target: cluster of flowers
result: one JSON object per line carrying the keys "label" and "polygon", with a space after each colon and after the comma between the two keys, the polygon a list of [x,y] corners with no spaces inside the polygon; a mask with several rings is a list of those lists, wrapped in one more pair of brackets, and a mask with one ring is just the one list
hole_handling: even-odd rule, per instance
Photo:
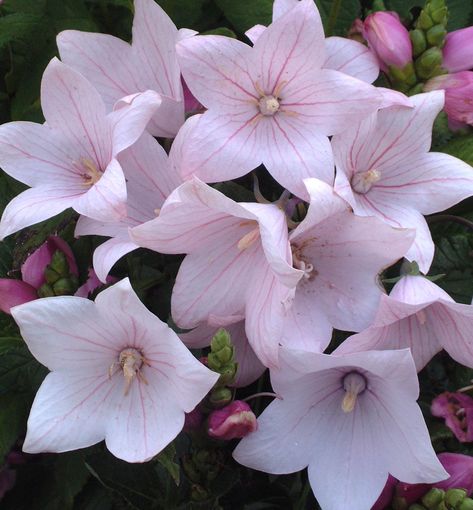
{"label": "cluster of flowers", "polygon": [[[219,376],[198,361],[186,347],[208,346],[213,333],[222,325],[231,332],[239,365],[237,386],[248,385],[268,367],[277,397],[258,418],[258,429],[242,439],[233,456],[242,465],[276,474],[296,472],[308,466],[310,483],[323,509],[365,510],[374,505],[389,475],[408,483],[433,483],[449,477],[434,452],[419,406],[417,372],[442,348],[459,362],[473,368],[473,307],[459,304],[413,267],[427,274],[435,250],[424,215],[439,212],[473,194],[473,169],[450,155],[429,152],[433,122],[445,104],[443,90],[411,96],[371,86],[380,71],[376,55],[356,41],[335,37],[325,38],[319,14],[312,0],[275,0],[272,25],[253,27],[247,34],[253,46],[224,36],[200,36],[189,30],[178,30],[154,0],[136,0],[132,45],[108,35],[66,31],[57,36],[61,61],[53,58],[43,75],[41,101],[46,123],[13,122],[0,127],[0,166],[12,176],[31,187],[8,204],[0,223],[1,238],[71,208],[79,213],[76,236],[96,234],[111,237],[94,252],[94,269],[102,283],[118,258],[140,246],[165,254],[185,254],[172,293],[172,317],[180,328],[193,330],[179,337],[142,304],[126,278],[98,294],[95,302],[76,296],[45,297],[10,309],[32,354],[51,371],[38,392],[29,417],[25,452],[60,452],[92,445],[103,439],[112,454],[131,462],[144,462],[158,453],[182,430],[185,418],[212,388]],[[237,203],[208,184],[243,176],[262,164],[286,191],[277,202]],[[380,272],[403,257],[412,263],[387,297],[378,280]],[[181,73],[195,100],[207,111],[186,117]],[[356,332],[330,355],[324,353],[335,329]],[[297,224],[292,219],[295,201],[308,203],[304,219]],[[175,138],[168,155],[154,137]],[[214,432],[225,423],[225,416],[216,420]]]}

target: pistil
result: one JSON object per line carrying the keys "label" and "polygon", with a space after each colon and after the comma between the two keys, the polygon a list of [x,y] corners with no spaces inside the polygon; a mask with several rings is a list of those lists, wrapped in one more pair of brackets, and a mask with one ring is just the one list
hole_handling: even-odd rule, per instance
{"label": "pistil", "polygon": [[346,392],[341,405],[343,412],[348,413],[353,411],[355,407],[357,400],[359,394],[363,393],[366,388],[366,381],[365,377],[357,372],[351,372],[344,377],[343,382],[343,388]]}
{"label": "pistil", "polygon": [[351,180],[351,184],[352,188],[356,193],[365,194],[371,189],[373,185],[381,179],[381,173],[376,169],[371,169],[364,172],[357,173],[353,176]]}

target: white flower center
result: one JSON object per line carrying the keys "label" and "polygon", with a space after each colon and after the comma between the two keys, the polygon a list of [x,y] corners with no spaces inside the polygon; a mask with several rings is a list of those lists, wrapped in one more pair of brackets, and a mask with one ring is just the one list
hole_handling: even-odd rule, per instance
{"label": "white flower center", "polygon": [[343,382],[343,388],[345,391],[345,395],[343,399],[341,407],[344,412],[348,413],[353,411],[355,407],[358,395],[364,392],[366,388],[367,384],[365,377],[357,372],[350,372],[344,377]]}
{"label": "white flower center", "polygon": [[109,372],[109,376],[112,376],[116,366],[118,365],[122,371],[125,381],[124,395],[126,396],[128,393],[132,383],[135,377],[138,377],[143,384],[148,384],[140,370],[143,364],[148,364],[141,352],[134,348],[126,348],[120,352],[118,359],[110,367]]}
{"label": "white flower center", "polygon": [[300,270],[304,273],[301,281],[308,280],[312,280],[318,273],[314,268],[313,264],[304,259],[301,249],[295,246],[292,246],[293,262],[293,267]]}
{"label": "white flower center", "polygon": [[371,189],[373,185],[381,179],[381,173],[376,169],[371,169],[364,172],[357,173],[352,177],[351,182],[352,189],[356,192],[361,194],[365,194]]}
{"label": "white flower center", "polygon": [[280,103],[276,97],[272,95],[263,95],[259,100],[258,104],[260,112],[264,116],[274,116],[278,111],[280,107]]}

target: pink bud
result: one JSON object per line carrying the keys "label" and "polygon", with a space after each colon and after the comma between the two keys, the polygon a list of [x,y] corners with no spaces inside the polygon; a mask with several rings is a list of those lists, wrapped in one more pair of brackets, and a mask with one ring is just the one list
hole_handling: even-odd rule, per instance
{"label": "pink bud", "polygon": [[440,453],[438,457],[444,468],[451,475],[448,479],[434,484],[435,487],[445,490],[452,488],[464,488],[469,496],[473,493],[473,460],[472,456],[453,453]]}
{"label": "pink bud", "polygon": [[473,399],[465,394],[457,393],[444,392],[432,401],[431,412],[433,416],[444,418],[447,426],[449,427],[460,442],[468,442],[473,441]]}
{"label": "pink bud", "polygon": [[443,61],[442,66],[450,72],[455,72],[473,69],[473,27],[468,27],[463,29],[457,30],[447,34],[443,51]]}
{"label": "pink bud", "polygon": [[195,98],[184,80],[185,79],[181,79],[183,88],[185,111],[187,113],[193,113],[204,110],[204,108],[199,101]]}
{"label": "pink bud", "polygon": [[257,428],[257,420],[249,405],[245,402],[237,400],[219,410],[213,411],[209,417],[209,427],[208,432],[211,437],[227,440],[244,437],[251,432],[254,432]]}
{"label": "pink bud", "polygon": [[185,413],[185,421],[183,431],[187,432],[198,429],[203,421],[203,415],[200,409],[198,407],[189,413]]}
{"label": "pink bud", "polygon": [[427,82],[423,90],[427,92],[432,90],[445,89],[445,105],[444,109],[449,118],[449,121],[455,124],[473,124],[473,106],[472,102],[473,92],[473,72],[469,71],[463,71],[461,72],[439,76],[432,79]]}
{"label": "pink bud", "polygon": [[399,20],[396,13],[379,11],[369,15],[364,22],[363,29],[363,36],[368,42],[370,48],[377,56],[380,61],[380,66],[384,71],[389,66],[395,66],[399,68],[404,68],[408,63],[412,61],[412,46],[408,31]]}
{"label": "pink bud", "polygon": [[26,259],[21,268],[22,277],[23,281],[38,289],[45,283],[44,272],[47,265],[51,263],[52,256],[58,250],[63,252],[66,257],[69,267],[70,272],[78,277],[79,272],[74,256],[70,247],[64,240],[57,236],[50,236],[45,242]]}
{"label": "pink bud", "polygon": [[35,288],[28,284],[20,280],[8,279],[0,279],[0,310],[9,314],[12,307],[37,299],[39,299]]}

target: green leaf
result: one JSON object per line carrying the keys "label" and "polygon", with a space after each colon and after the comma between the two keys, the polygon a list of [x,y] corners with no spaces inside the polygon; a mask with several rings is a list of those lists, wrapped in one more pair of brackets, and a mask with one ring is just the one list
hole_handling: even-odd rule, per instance
{"label": "green leaf", "polygon": [[270,25],[272,18],[272,10],[273,0],[215,0],[216,4],[223,12],[226,17],[237,31],[242,34],[250,28],[257,24]]}
{"label": "green leaf", "polygon": [[473,166],[473,134],[469,134],[467,135],[461,136],[452,140],[448,143],[439,148],[440,151],[452,155],[461,159],[467,163]]}
{"label": "green leaf", "polygon": [[173,443],[170,443],[156,458],[157,462],[163,466],[172,478],[178,487],[180,483],[180,468],[179,464],[175,462],[176,454],[176,449]]}
{"label": "green leaf", "polygon": [[26,425],[26,420],[29,409],[29,398],[25,399],[23,394],[16,394],[0,395],[0,465],[2,465],[5,457],[9,452],[24,429]]}
{"label": "green leaf", "polygon": [[320,12],[326,35],[327,36],[335,35],[346,36],[347,33],[350,27],[357,17],[359,17],[361,13],[361,5],[359,0],[315,0]]}
{"label": "green leaf", "polygon": [[436,283],[452,296],[456,301],[461,303],[470,304],[473,296],[473,234],[456,234],[450,236],[434,239],[436,246],[434,261],[430,270],[430,274],[437,274],[444,273],[447,275]]}
{"label": "green leaf", "polygon": [[166,12],[178,27],[190,27],[196,24],[203,14],[203,6],[206,0],[157,0],[157,2]]}
{"label": "green leaf", "polygon": [[0,49],[13,41],[20,40],[26,37],[34,30],[38,29],[41,25],[42,18],[38,16],[20,12],[17,12],[0,18]]}

